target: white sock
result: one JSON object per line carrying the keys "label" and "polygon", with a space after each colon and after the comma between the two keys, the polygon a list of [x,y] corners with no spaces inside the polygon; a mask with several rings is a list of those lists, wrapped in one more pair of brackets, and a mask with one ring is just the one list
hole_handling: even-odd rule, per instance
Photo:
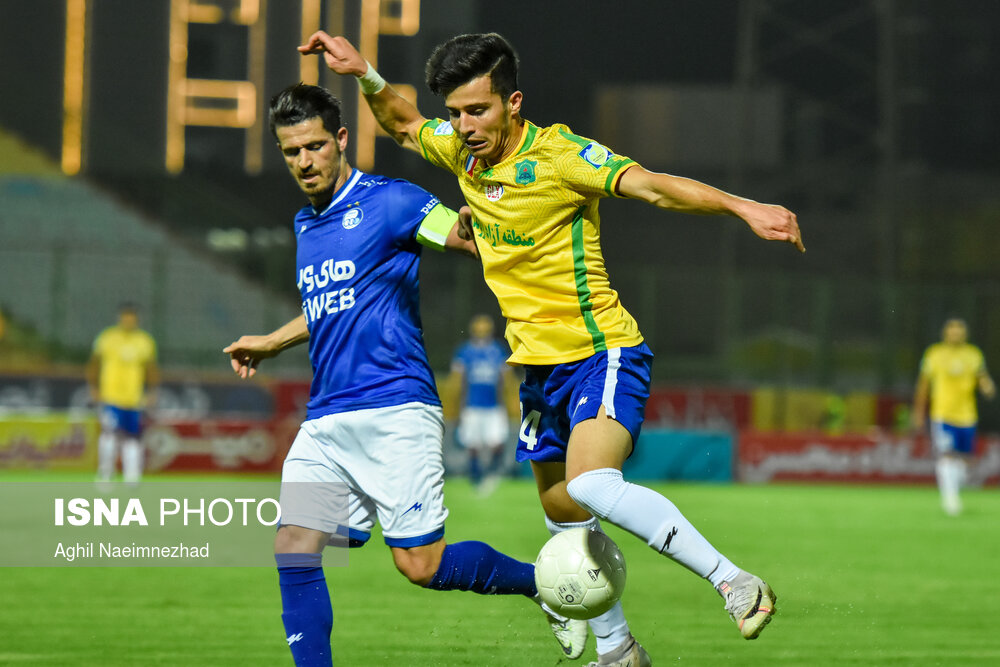
{"label": "white sock", "polygon": [[116,465],[116,450],[117,440],[116,435],[112,432],[105,432],[101,431],[98,440],[98,457],[97,476],[100,481],[110,481],[115,471]]}
{"label": "white sock", "polygon": [[605,519],[645,540],[650,547],[667,556],[709,581],[717,588],[722,582],[732,580],[741,571],[713,547],[694,527],[671,501],[653,490],[624,481],[621,472],[610,467],[586,472],[568,483],[567,489],[573,500],[599,518]]}
{"label": "white sock", "polygon": [[122,468],[124,481],[129,484],[136,484],[141,480],[143,468],[143,449],[138,439],[134,438],[127,438],[122,445]]}
{"label": "white sock", "polygon": [[949,501],[958,497],[958,478],[956,474],[956,470],[950,457],[942,456],[936,463],[935,469],[938,487],[943,501]]}
{"label": "white sock", "polygon": [[956,480],[956,486],[959,491],[968,484],[968,471],[966,459],[961,457],[956,457],[954,460],[954,464]]}
{"label": "white sock", "polygon": [[[611,652],[627,640],[630,635],[629,628],[620,600],[610,610],[599,616],[589,619],[588,623],[596,641],[596,647],[598,655]],[[564,523],[556,522],[545,516],[546,525],[552,535],[574,528],[587,528],[594,531],[602,532],[599,521],[595,516],[587,521],[575,523]]]}

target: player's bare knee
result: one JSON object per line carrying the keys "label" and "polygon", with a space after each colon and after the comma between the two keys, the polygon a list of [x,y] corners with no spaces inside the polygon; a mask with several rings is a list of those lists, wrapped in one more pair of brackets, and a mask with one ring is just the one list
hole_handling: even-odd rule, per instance
{"label": "player's bare knee", "polygon": [[402,574],[412,583],[425,588],[432,581],[440,563],[439,558],[436,562],[426,557],[419,556],[413,557],[396,558],[395,563],[398,570]]}
{"label": "player's bare knee", "polygon": [[443,542],[408,549],[392,548],[394,562],[397,570],[407,578],[412,583],[419,586],[426,587],[433,579],[439,568],[444,547]]}
{"label": "player's bare knee", "polygon": [[396,567],[411,583],[425,588],[433,579],[434,575],[437,571],[437,567],[432,567],[425,562],[420,562],[411,560],[404,562],[397,562]]}
{"label": "player's bare knee", "polygon": [[566,483],[551,487],[539,495],[540,501],[546,516],[553,521],[560,523],[576,523],[586,521],[591,518],[591,514],[574,501],[567,492]]}
{"label": "player's bare knee", "polygon": [[275,553],[319,553],[329,538],[326,534],[315,530],[293,525],[282,525],[275,535],[274,549]]}

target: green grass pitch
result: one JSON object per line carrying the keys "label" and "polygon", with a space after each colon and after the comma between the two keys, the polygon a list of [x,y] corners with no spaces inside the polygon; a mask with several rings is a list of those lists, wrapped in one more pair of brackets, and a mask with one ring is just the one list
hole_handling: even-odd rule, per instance
{"label": "green grass pitch", "polygon": [[[940,513],[934,488],[806,485],[734,486],[656,484],[714,544],[741,566],[765,577],[777,592],[779,614],[756,642],[741,639],[711,586],[679,566],[660,557],[633,536],[608,528],[624,551],[630,575],[623,601],[633,631],[659,665],[1000,665],[1000,588],[996,566],[1000,561],[1000,493],[995,489],[966,492],[966,513],[952,519]],[[271,666],[292,664],[282,630],[275,570],[268,568],[0,568],[0,665],[137,665]],[[581,661],[563,660],[537,608],[526,600],[418,589],[397,573],[378,534],[364,549],[352,551],[348,568],[326,568],[335,614],[333,637],[335,664],[400,666],[573,665],[596,659],[592,637]],[[488,499],[479,499],[462,479],[447,483],[448,540],[481,539],[520,559],[532,559],[547,536],[531,482],[510,480]]]}

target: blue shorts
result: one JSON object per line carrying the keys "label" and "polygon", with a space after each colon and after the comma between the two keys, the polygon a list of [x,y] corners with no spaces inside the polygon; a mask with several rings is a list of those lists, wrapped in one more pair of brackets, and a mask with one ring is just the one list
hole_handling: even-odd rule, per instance
{"label": "blue shorts", "polygon": [[967,455],[972,454],[976,426],[960,427],[941,422],[932,421],[930,430],[932,443],[937,454],[955,453]]}
{"label": "blue shorts", "polygon": [[565,461],[570,432],[579,422],[596,417],[603,404],[607,415],[622,424],[630,433],[633,443],[637,441],[644,418],[644,411],[649,395],[652,353],[644,343],[634,347],[613,348],[579,361],[547,366],[525,366],[525,378],[520,388],[522,420],[516,454],[517,461],[531,460],[541,462]]}
{"label": "blue shorts", "polygon": [[117,431],[126,433],[137,437],[141,435],[142,431],[142,413],[138,410],[127,409],[105,404],[101,410],[101,422],[103,430],[108,431]]}

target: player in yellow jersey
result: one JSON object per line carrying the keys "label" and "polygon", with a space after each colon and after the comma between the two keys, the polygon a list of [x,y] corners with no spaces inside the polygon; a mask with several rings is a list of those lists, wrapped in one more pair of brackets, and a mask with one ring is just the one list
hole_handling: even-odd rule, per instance
{"label": "player in yellow jersey", "polygon": [[127,303],[120,306],[117,324],[102,331],[95,340],[91,358],[87,368],[87,379],[92,399],[99,404],[101,413],[101,431],[98,442],[98,482],[109,482],[114,474],[120,446],[123,478],[126,483],[137,484],[141,479],[143,467],[143,451],[140,441],[142,429],[142,411],[155,403],[159,374],[156,358],[156,344],[151,335],[139,328],[138,310],[134,304]]}
{"label": "player in yellow jersey", "polygon": [[959,491],[967,473],[967,460],[972,451],[978,417],[975,393],[977,388],[986,397],[992,399],[995,394],[995,386],[987,371],[983,355],[979,348],[967,342],[967,325],[962,319],[948,319],[943,328],[942,341],[929,346],[923,356],[915,392],[912,416],[917,429],[923,430],[929,401],[930,430],[932,443],[937,458],[936,476],[944,511],[952,516],[962,511]]}
{"label": "player in yellow jersey", "polygon": [[[437,47],[427,63],[427,84],[433,93],[444,98],[449,120],[429,120],[388,86],[347,40],[318,31],[299,49],[303,54],[320,53],[333,72],[356,76],[377,121],[398,143],[455,174],[474,216],[474,233],[485,276],[508,322],[506,336],[512,352],[509,362],[525,365],[525,380],[521,387],[522,421],[517,460],[530,460],[548,525],[553,533],[582,525],[598,531],[601,518],[634,533],[655,549],[709,580],[726,601],[726,607],[744,637],[754,639],[774,614],[774,591],[759,578],[742,571],[711,546],[668,499],[650,489],[624,481],[621,469],[639,433],[649,390],[651,357],[637,326],[610,285],[600,249],[599,199],[628,196],[665,209],[740,217],[762,238],[789,242],[804,251],[795,215],[784,208],[736,197],[693,180],[653,172],[562,125],[538,127],[520,117],[523,95],[517,88],[517,55],[499,34],[461,35]],[[650,658],[632,636],[620,605],[589,623],[597,639],[598,665],[650,665]],[[580,657],[587,632],[583,625],[565,650],[570,658]]]}

